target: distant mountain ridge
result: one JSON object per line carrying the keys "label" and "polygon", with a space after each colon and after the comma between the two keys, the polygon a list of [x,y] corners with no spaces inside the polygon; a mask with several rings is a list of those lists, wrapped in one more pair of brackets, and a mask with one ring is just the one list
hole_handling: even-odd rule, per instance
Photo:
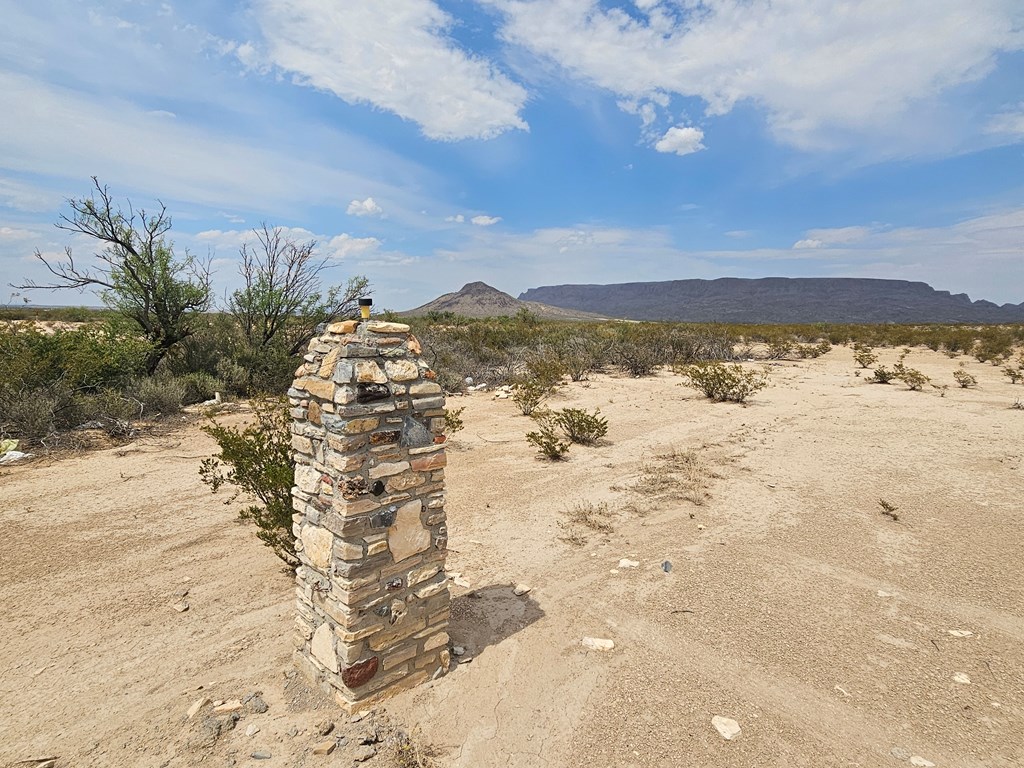
{"label": "distant mountain ridge", "polygon": [[521,294],[519,299],[582,312],[599,312],[606,316],[638,320],[666,320],[688,322],[791,323],[1011,323],[1024,322],[1024,303],[997,305],[986,300],[971,301],[968,295],[936,290],[924,282],[867,278],[775,278],[756,279],[732,278],[681,280],[603,285],[563,285],[532,288]]}
{"label": "distant mountain ridge", "polygon": [[436,312],[451,312],[457,315],[474,318],[512,316],[525,309],[541,318],[548,319],[571,320],[575,319],[592,320],[603,319],[599,316],[583,311],[549,306],[538,302],[518,300],[506,293],[500,291],[485,283],[477,281],[465,285],[459,291],[445,294],[421,306],[398,314],[405,316],[420,316]]}

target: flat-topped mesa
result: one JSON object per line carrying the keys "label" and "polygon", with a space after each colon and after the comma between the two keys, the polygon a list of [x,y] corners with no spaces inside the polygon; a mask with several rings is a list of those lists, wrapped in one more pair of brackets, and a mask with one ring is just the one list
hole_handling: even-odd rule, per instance
{"label": "flat-topped mesa", "polygon": [[443,391],[420,358],[420,344],[401,323],[345,321],[329,325],[322,335],[313,339],[288,393],[291,410],[295,473],[293,526],[300,563],[297,573],[296,665],[349,712],[368,706],[392,693],[446,673],[450,664],[447,629],[451,604],[444,568],[448,535],[444,505],[445,428]]}

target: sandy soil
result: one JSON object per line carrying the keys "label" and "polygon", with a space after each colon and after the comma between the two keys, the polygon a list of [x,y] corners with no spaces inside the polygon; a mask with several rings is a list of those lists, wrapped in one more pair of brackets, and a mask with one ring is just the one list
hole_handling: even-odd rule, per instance
{"label": "sandy soil", "polygon": [[[539,462],[522,436],[532,424],[508,402],[480,393],[449,401],[467,408],[449,454],[450,571],[462,574],[454,595],[452,639],[467,652],[449,676],[388,701],[386,717],[414,731],[441,766],[908,766],[1024,766],[1024,569],[1021,533],[1024,511],[1024,412],[1008,408],[1024,387],[1011,385],[990,365],[966,361],[980,387],[957,389],[950,375],[958,362],[921,349],[906,361],[951,388],[912,392],[899,385],[871,385],[855,375],[849,350],[837,348],[822,359],[773,365],[771,386],[745,406],[708,403],[669,373],[642,380],[604,376],[567,387],[551,406],[600,407],[610,424],[606,445],[573,448],[564,463]],[[197,478],[198,462],[214,451],[211,441],[191,425],[174,434],[50,463],[36,462],[0,471],[0,764],[53,755],[59,766],[350,765],[365,722],[354,724],[290,674],[292,583],[273,556]],[[653,487],[660,453],[697,450],[708,470],[706,494],[658,498]],[[199,696],[229,700],[259,691],[270,709],[261,715],[245,711],[235,730],[212,736],[184,713]],[[586,543],[567,543],[566,514],[575,504],[609,502],[611,531],[582,529]],[[318,724],[327,718],[350,732],[349,745],[326,757],[310,755]],[[711,725],[715,714],[737,720],[743,734],[726,742]],[[583,648],[584,635],[614,640],[610,653]],[[898,522],[882,515],[879,498],[897,506]],[[524,597],[511,592],[517,582],[532,588]],[[364,765],[388,765],[383,751]],[[621,557],[639,562],[636,568],[618,568]]]}

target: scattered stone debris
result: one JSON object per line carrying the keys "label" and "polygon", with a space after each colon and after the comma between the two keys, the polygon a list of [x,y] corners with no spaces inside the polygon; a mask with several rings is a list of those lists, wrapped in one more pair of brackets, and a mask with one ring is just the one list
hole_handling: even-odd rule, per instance
{"label": "scattered stone debris", "polygon": [[254,714],[262,714],[268,711],[269,707],[262,697],[262,691],[257,691],[247,695],[242,699],[242,703],[247,711]]}
{"label": "scattered stone debris", "polygon": [[955,629],[953,630],[948,630],[948,634],[954,637],[959,638],[967,638],[973,636],[973,632],[966,630]]}
{"label": "scattered stone debris", "polygon": [[625,558],[620,559],[618,564],[618,568],[623,569],[637,568],[640,564],[639,561],[632,560]]}
{"label": "scattered stone debris", "polygon": [[335,722],[328,720],[324,720],[317,723],[315,727],[315,730],[318,736],[326,736],[332,732],[335,727]]}
{"label": "scattered stone debris", "polygon": [[194,702],[187,711],[187,719],[192,721],[200,711],[202,709],[208,705],[212,704],[211,700],[206,697],[202,697]]}
{"label": "scattered stone debris", "polygon": [[251,758],[257,760],[268,760],[272,758],[272,754],[267,752],[251,752]]}
{"label": "scattered stone debris", "polygon": [[712,719],[712,725],[725,740],[732,740],[738,738],[741,734],[741,728],[737,721],[732,719],[716,715]]}
{"label": "scattered stone debris", "polygon": [[849,698],[851,695],[846,689],[839,685],[834,685],[834,689],[845,697]]}
{"label": "scattered stone debris", "polygon": [[531,587],[527,585],[521,583],[516,585],[513,589],[513,594],[517,596],[523,596],[531,592]]}
{"label": "scattered stone debris", "polygon": [[584,637],[581,642],[582,645],[588,649],[602,651],[610,651],[614,649],[614,642],[610,639],[606,639],[590,637]]}
{"label": "scattered stone debris", "polygon": [[935,763],[932,762],[918,755],[914,755],[910,757],[909,763],[920,768],[935,768]]}
{"label": "scattered stone debris", "polygon": [[673,566],[670,560],[665,560],[662,564],[662,569],[666,574],[672,571]]}
{"label": "scattered stone debris", "polygon": [[364,745],[357,748],[352,754],[353,760],[357,762],[364,762],[372,758],[376,755],[376,749],[372,746]]}
{"label": "scattered stone debris", "polygon": [[878,590],[877,592],[877,596],[885,598],[892,597],[894,596],[894,594],[883,590]]}
{"label": "scattered stone debris", "polygon": [[172,607],[174,610],[180,613],[183,613],[189,610],[190,606],[186,601],[182,601],[175,603]]}
{"label": "scattered stone debris", "polygon": [[241,701],[237,699],[220,702],[219,704],[215,702],[214,710],[214,714],[226,714],[236,712],[242,709],[243,705]]}
{"label": "scattered stone debris", "polygon": [[457,657],[461,657],[465,655],[466,651],[465,647],[461,646],[453,646],[452,653]]}
{"label": "scattered stone debris", "polygon": [[329,755],[334,751],[337,745],[335,740],[331,739],[322,742],[315,746],[313,750],[313,755]]}
{"label": "scattered stone debris", "polygon": [[953,675],[953,681],[958,684],[967,685],[971,684],[971,679],[967,674],[960,672]]}

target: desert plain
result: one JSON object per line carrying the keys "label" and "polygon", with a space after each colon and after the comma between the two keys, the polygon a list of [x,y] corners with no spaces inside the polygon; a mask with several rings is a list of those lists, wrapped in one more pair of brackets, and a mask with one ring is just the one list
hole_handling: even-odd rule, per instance
{"label": "desert plain", "polygon": [[[1024,765],[1024,412],[1011,406],[1024,392],[991,365],[916,348],[906,362],[949,388],[869,384],[843,346],[819,358],[771,363],[771,385],[744,405],[710,403],[668,371],[641,380],[608,373],[562,386],[549,407],[600,408],[610,430],[597,447],[573,446],[564,462],[542,461],[523,436],[534,424],[511,402],[481,391],[448,399],[466,425],[449,439],[447,478],[453,644],[462,653],[447,676],[398,695],[356,723],[295,675],[291,662],[295,579],[236,515],[241,502],[200,483],[198,463],[216,451],[196,418],[109,449],[23,462],[0,469],[0,764],[58,766],[261,766],[410,765],[414,755],[388,749],[383,734],[402,727],[436,766],[616,766],[751,766],[1008,768]],[[186,715],[200,698],[247,702],[230,730]],[[714,717],[734,719],[741,732],[728,740],[711,724]],[[951,375],[961,361],[979,386],[959,389]],[[314,755],[314,746],[343,735],[331,754]],[[613,641],[611,651],[585,647],[586,637]],[[883,364],[895,363],[897,350],[880,350]],[[246,419],[245,410],[220,417],[231,424]]]}

